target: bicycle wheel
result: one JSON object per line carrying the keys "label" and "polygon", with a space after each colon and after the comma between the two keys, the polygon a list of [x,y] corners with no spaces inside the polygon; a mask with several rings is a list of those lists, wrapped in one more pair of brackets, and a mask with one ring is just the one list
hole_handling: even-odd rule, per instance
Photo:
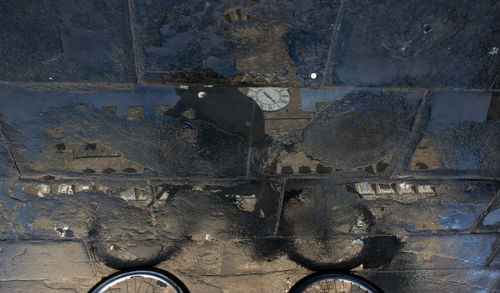
{"label": "bicycle wheel", "polygon": [[341,273],[324,273],[320,274],[316,274],[308,276],[297,283],[290,291],[290,293],[359,293],[381,293],[381,291],[367,281],[352,275]]}
{"label": "bicycle wheel", "polygon": [[188,291],[184,285],[176,278],[172,275],[162,271],[154,269],[134,269],[136,270],[122,271],[110,276],[103,280],[88,292],[93,293],[108,293],[116,292],[139,293],[150,293],[154,292],[161,293],[188,293]]}

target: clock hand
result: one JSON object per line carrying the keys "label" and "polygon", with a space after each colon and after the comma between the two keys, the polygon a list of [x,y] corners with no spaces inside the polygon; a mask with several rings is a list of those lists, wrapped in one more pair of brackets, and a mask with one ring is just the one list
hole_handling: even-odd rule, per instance
{"label": "clock hand", "polygon": [[272,101],[272,102],[277,103],[277,101],[272,98],[268,93],[264,92],[263,92],[266,97]]}

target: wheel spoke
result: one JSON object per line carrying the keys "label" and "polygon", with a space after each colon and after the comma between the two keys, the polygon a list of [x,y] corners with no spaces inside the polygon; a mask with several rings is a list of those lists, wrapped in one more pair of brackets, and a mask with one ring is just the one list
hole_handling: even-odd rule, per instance
{"label": "wheel spoke", "polygon": [[142,277],[139,284],[139,288],[138,292],[140,292],[140,289],[142,285],[143,280]]}
{"label": "wheel spoke", "polygon": [[348,275],[344,278],[339,274],[332,274],[333,276],[328,275],[330,274],[325,274],[325,276],[316,279],[307,284],[303,291],[298,291],[296,292],[309,293],[319,292],[338,293],[353,293],[357,292],[380,293],[375,289],[370,288],[371,286],[361,279],[358,282],[356,277]]}

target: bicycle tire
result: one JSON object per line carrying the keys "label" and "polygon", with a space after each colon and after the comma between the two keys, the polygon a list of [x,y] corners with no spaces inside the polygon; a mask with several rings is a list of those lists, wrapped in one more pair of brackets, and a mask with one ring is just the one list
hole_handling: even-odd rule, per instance
{"label": "bicycle tire", "polygon": [[[171,274],[161,270],[148,268],[144,269],[134,269],[123,271],[118,272],[107,277],[100,282],[91,289],[88,293],[102,293],[107,292],[111,287],[116,285],[123,281],[127,282],[129,280],[135,277],[149,278],[158,282],[160,282],[169,288],[171,293],[190,293],[181,281]],[[128,292],[128,285],[127,290]]]}
{"label": "bicycle tire", "polygon": [[[342,281],[348,283],[350,289],[354,284],[355,288],[361,288],[358,290],[364,290],[358,292],[379,293],[383,292],[373,284],[368,281],[356,276],[351,274],[334,272],[328,273],[319,273],[310,275],[302,279],[293,286],[289,292],[290,293],[305,293],[315,285],[325,281]],[[335,291],[322,291],[325,292],[351,292],[351,288],[349,291],[338,291],[336,287],[331,289],[331,290],[335,289]],[[317,290],[312,292],[318,292]]]}

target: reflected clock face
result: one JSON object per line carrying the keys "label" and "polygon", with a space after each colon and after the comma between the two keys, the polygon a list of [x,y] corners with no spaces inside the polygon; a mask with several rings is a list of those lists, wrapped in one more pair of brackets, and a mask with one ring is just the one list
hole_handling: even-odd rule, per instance
{"label": "reflected clock face", "polygon": [[270,87],[266,88],[250,88],[248,92],[248,96],[256,101],[256,102],[260,107],[263,111],[276,111],[280,110],[284,108],[289,104],[290,100],[290,94],[286,88],[281,88]]}

